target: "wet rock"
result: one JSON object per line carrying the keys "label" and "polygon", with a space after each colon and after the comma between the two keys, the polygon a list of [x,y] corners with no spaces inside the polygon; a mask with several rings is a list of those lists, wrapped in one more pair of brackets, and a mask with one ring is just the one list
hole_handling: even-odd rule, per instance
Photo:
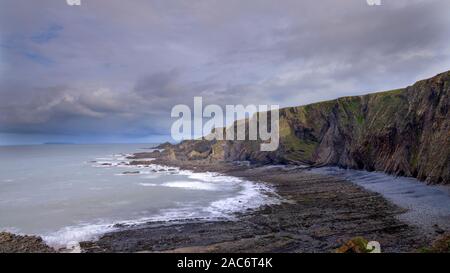
{"label": "wet rock", "polygon": [[127,159],[144,159],[153,158],[157,158],[162,154],[158,151],[160,150],[154,150],[156,151],[148,152],[136,153],[131,156],[128,156]]}
{"label": "wet rock", "polygon": [[44,243],[41,237],[33,236],[26,236],[16,235],[11,233],[5,232],[0,232],[0,253],[51,253],[56,251]]}
{"label": "wet rock", "polygon": [[126,171],[121,174],[140,174],[140,171]]}
{"label": "wet rock", "polygon": [[150,161],[143,161],[136,160],[132,161],[128,164],[134,166],[138,165],[142,165],[146,166],[152,164],[152,162]]}
{"label": "wet rock", "polygon": [[421,252],[430,253],[450,253],[450,232],[447,232],[434,241],[431,247],[421,249]]}
{"label": "wet rock", "polygon": [[444,234],[445,232],[445,230],[439,227],[440,226],[436,224],[432,226],[434,227],[436,233],[439,234]]}
{"label": "wet rock", "polygon": [[164,149],[174,146],[170,143],[168,142],[164,142],[166,143],[161,144],[156,147],[158,149]]}

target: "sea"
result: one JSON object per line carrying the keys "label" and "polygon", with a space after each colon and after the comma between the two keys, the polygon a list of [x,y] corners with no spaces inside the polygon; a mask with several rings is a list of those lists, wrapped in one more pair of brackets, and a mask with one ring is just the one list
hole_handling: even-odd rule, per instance
{"label": "sea", "polygon": [[194,219],[233,219],[236,212],[259,208],[261,205],[276,202],[273,191],[269,186],[215,173],[195,173],[170,167],[151,164],[147,166],[130,166],[127,157],[133,153],[151,151],[155,144],[109,144],[93,145],[50,144],[44,145],[0,146],[0,230],[21,234],[41,236],[45,242],[56,248],[72,246],[81,241],[94,240],[105,233],[114,231],[124,226],[152,222],[182,221]]}

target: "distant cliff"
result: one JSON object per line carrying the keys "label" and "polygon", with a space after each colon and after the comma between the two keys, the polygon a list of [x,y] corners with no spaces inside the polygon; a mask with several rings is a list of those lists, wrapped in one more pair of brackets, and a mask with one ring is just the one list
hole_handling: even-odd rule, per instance
{"label": "distant cliff", "polygon": [[411,176],[435,184],[450,184],[450,124],[449,107],[450,71],[438,75],[430,79],[420,81],[407,88],[361,96],[346,97],[303,106],[280,109],[280,148],[274,152],[259,152],[259,143],[252,141],[185,141],[177,145],[163,145],[166,149],[161,155],[169,160],[248,161],[265,164],[308,164],[317,166],[334,165],[350,168],[382,171],[403,176]]}

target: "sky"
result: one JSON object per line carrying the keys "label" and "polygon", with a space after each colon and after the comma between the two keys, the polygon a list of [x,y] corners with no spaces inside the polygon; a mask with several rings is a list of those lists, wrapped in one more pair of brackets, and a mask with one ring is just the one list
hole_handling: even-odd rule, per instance
{"label": "sky", "polygon": [[369,6],[365,0],[164,0],[81,0],[81,6],[68,6],[65,0],[0,0],[0,145],[52,142],[99,143],[122,142],[158,142],[170,140],[171,108],[178,104],[192,105],[194,96],[202,96],[204,104],[277,104],[282,107],[301,105],[346,96],[363,94],[408,86],[419,80],[450,70],[450,0],[382,0],[382,6]]}

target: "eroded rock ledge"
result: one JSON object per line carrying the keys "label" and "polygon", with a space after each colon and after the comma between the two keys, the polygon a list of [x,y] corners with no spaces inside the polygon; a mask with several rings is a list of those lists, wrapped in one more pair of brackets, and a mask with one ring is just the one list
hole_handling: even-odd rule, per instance
{"label": "eroded rock ledge", "polygon": [[25,236],[17,235],[6,232],[0,232],[0,253],[52,253],[56,251],[47,245],[43,242],[42,238],[35,236]]}

